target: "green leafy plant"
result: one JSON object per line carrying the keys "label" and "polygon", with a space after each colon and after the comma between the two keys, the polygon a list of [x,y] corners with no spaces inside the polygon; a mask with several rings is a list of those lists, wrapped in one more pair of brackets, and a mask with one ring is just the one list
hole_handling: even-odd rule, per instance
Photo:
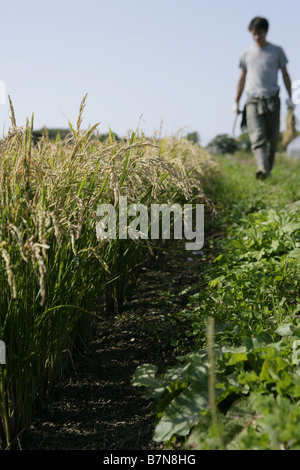
{"label": "green leafy plant", "polygon": [[[156,425],[154,435],[154,440],[167,442],[169,446],[180,444],[183,449],[215,450],[282,449],[299,449],[300,357],[300,262],[300,218],[298,205],[294,201],[299,194],[295,181],[291,179],[287,190],[284,194],[281,190],[285,180],[286,162],[279,169],[283,181],[275,171],[275,182],[267,182],[264,186],[246,176],[240,180],[240,171],[249,171],[250,163],[236,173],[237,164],[233,161],[224,160],[223,167],[227,172],[215,190],[215,200],[219,209],[220,217],[215,224],[224,230],[224,236],[218,243],[219,252],[214,261],[206,267],[205,279],[184,292],[189,294],[187,308],[176,314],[188,319],[192,326],[185,339],[187,354],[179,356],[177,366],[157,375],[154,365],[147,365],[153,382],[144,382],[148,372],[140,365],[133,378],[133,385],[144,386],[148,397],[155,402]],[[214,320],[213,343],[206,331],[212,316]],[[153,383],[160,386],[154,393]],[[253,194],[254,183],[259,193]],[[190,352],[190,339],[194,346]],[[218,202],[219,194],[224,197]]]}

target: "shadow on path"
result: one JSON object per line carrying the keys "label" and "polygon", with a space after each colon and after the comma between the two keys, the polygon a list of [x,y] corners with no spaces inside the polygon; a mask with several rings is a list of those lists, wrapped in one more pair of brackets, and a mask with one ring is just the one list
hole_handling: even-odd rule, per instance
{"label": "shadow on path", "polygon": [[132,376],[137,366],[143,363],[154,363],[161,371],[176,361],[174,347],[178,338],[182,335],[185,327],[183,320],[171,321],[172,315],[183,309],[187,298],[179,295],[182,290],[199,280],[206,257],[203,252],[195,254],[183,250],[175,253],[164,252],[156,259],[152,259],[141,271],[134,287],[130,289],[122,314],[103,325],[86,352],[75,359],[74,364],[55,387],[49,404],[33,416],[29,435],[20,435],[14,443],[14,448],[29,450],[138,450],[163,449],[163,445],[152,441],[155,419],[149,401],[143,398],[142,390],[131,385]]}

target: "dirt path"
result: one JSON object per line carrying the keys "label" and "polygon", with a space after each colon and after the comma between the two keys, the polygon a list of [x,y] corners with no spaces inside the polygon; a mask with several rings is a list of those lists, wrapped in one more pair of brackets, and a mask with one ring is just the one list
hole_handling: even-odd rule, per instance
{"label": "dirt path", "polygon": [[175,362],[174,346],[186,326],[181,320],[171,321],[170,317],[183,309],[186,303],[186,297],[177,295],[186,287],[199,280],[203,271],[203,263],[207,262],[206,251],[196,254],[182,250],[175,253],[164,252],[156,259],[152,259],[141,271],[134,288],[132,287],[121,315],[103,325],[86,353],[75,359],[74,365],[55,387],[51,403],[33,417],[29,436],[22,434],[14,441],[14,448],[26,450],[137,450],[164,449],[161,445],[152,441],[154,418],[149,401],[143,398],[142,390],[132,387],[131,382],[133,373],[138,365],[146,362],[154,363],[162,370]]}

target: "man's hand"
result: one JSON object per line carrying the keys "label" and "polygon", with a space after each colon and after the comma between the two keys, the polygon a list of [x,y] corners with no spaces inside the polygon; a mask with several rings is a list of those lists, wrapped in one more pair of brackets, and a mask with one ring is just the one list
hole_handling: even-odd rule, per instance
{"label": "man's hand", "polygon": [[232,110],[235,115],[238,115],[240,112],[239,107],[239,103],[237,102],[235,102],[233,106]]}
{"label": "man's hand", "polygon": [[292,93],[292,89],[291,80],[286,66],[285,66],[281,68],[282,72],[283,80],[289,97],[290,97],[286,102],[289,109],[294,109],[295,106],[291,99]]}
{"label": "man's hand", "polygon": [[293,110],[295,109],[295,105],[291,98],[290,98],[286,100],[286,102],[288,109],[292,109]]}
{"label": "man's hand", "polygon": [[235,114],[239,114],[238,109],[238,104],[242,95],[245,86],[246,78],[246,74],[247,74],[246,70],[241,70],[241,73],[238,82],[237,87],[237,91],[233,111]]}

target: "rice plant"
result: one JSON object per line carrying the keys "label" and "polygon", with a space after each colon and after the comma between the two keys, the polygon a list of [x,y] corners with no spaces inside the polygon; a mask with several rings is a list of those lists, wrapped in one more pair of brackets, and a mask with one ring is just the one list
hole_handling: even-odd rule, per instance
{"label": "rice plant", "polygon": [[32,135],[34,116],[23,126],[18,126],[11,100],[11,127],[6,138],[0,141],[0,321],[0,339],[6,346],[6,364],[0,364],[0,448],[9,448],[19,430],[28,429],[34,407],[46,398],[61,368],[66,351],[71,352],[76,339],[84,340],[89,334],[92,319],[99,321],[106,315],[116,312],[123,301],[134,270],[143,263],[154,247],[153,242],[142,240],[98,240],[96,234],[96,211],[99,204],[110,203],[117,207],[120,196],[127,196],[128,203],[140,202],[144,204],[182,201],[207,202],[202,186],[216,169],[208,154],[199,146],[180,138],[149,139],[137,131],[117,142],[111,133],[107,141],[101,142],[96,133],[97,124],[84,131],[81,126],[86,96],[80,106],[76,128],[70,123],[71,135],[63,140],[50,141],[47,132],[37,144],[33,144]]}

